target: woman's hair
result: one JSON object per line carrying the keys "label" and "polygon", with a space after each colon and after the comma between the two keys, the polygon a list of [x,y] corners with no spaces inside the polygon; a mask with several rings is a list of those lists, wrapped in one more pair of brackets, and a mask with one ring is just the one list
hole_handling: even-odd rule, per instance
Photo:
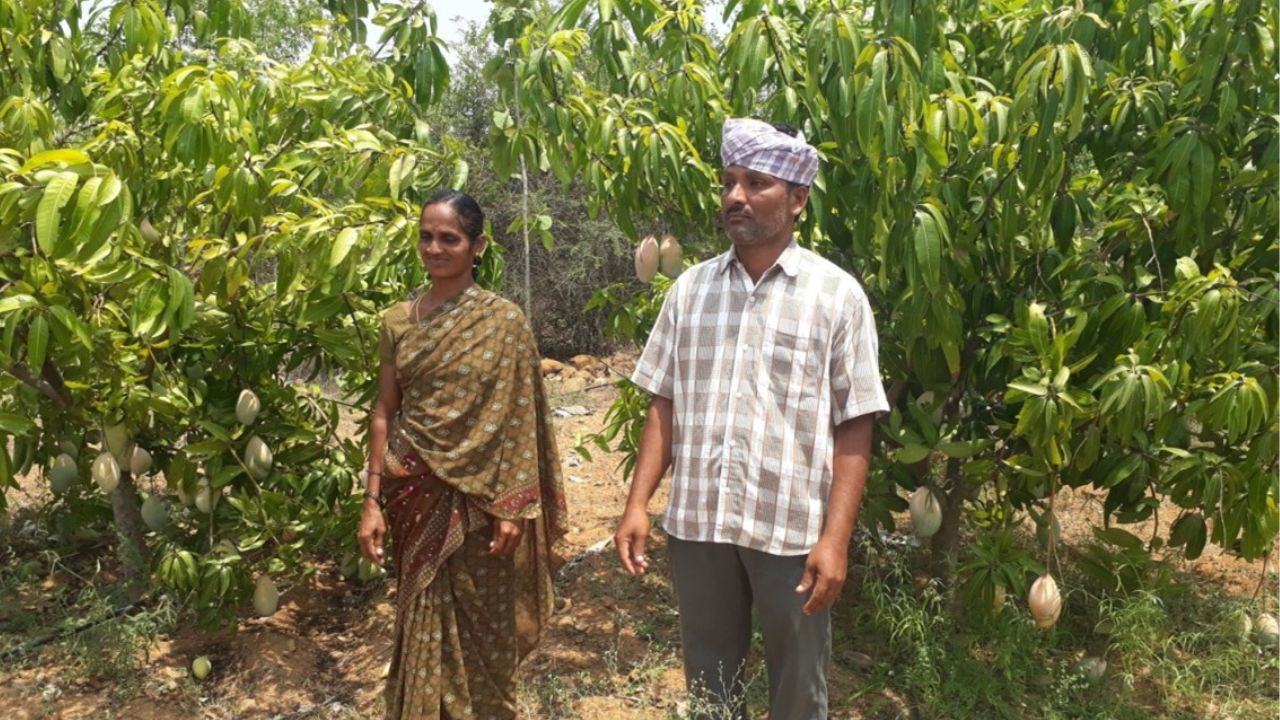
{"label": "woman's hair", "polygon": [[444,189],[431,196],[423,206],[423,210],[433,205],[444,204],[451,208],[457,215],[462,228],[472,243],[476,241],[483,235],[485,222],[484,213],[474,198],[462,192],[452,189]]}

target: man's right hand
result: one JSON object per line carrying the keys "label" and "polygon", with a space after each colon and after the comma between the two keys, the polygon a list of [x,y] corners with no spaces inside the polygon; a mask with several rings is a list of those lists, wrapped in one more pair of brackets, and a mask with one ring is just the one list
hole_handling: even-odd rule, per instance
{"label": "man's right hand", "polygon": [[628,507],[620,520],[614,537],[617,554],[625,570],[632,575],[642,575],[648,567],[648,560],[644,553],[650,527],[647,509]]}
{"label": "man's right hand", "polygon": [[649,566],[645,551],[650,525],[647,506],[671,462],[672,446],[673,401],[665,397],[654,396],[647,411],[645,424],[624,512],[618,524],[614,539],[617,552],[625,570],[632,575],[642,575]]}

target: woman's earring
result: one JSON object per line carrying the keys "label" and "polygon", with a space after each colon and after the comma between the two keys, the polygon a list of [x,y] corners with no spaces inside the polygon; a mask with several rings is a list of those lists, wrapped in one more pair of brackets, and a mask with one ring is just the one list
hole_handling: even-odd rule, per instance
{"label": "woman's earring", "polygon": [[482,258],[479,254],[473,258],[473,268],[479,268],[482,262]]}

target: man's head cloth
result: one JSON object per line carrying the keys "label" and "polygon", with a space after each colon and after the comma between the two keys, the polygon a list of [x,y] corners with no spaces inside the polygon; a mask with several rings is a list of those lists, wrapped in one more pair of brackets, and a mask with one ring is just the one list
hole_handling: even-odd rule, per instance
{"label": "man's head cloth", "polygon": [[774,176],[799,185],[810,186],[816,176],[818,161],[818,151],[806,142],[802,134],[798,137],[793,137],[760,120],[741,118],[729,118],[724,122],[721,150],[723,166],[736,165]]}

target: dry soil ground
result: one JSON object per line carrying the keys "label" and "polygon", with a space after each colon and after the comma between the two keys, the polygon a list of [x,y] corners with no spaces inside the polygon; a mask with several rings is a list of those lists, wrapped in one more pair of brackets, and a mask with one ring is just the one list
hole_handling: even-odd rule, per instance
{"label": "dry soil ground", "polygon": [[[32,658],[0,668],[0,704],[6,720],[128,718],[132,720],[374,718],[382,714],[381,685],[391,645],[394,587],[386,582],[362,587],[343,580],[333,562],[319,562],[312,577],[284,592],[279,613],[268,619],[242,619],[234,631],[214,633],[191,629],[160,637],[146,650],[142,671],[127,682],[98,680],[70,666],[69,654],[57,645],[47,646]],[[679,663],[677,622],[670,585],[664,574],[664,545],[660,532],[651,551],[656,571],[639,580],[622,574],[606,541],[627,492],[613,455],[598,454],[590,461],[581,460],[571,451],[579,434],[598,429],[615,392],[598,379],[576,376],[548,380],[555,407],[585,409],[587,413],[556,418],[572,518],[571,551],[575,559],[560,576],[561,609],[542,645],[524,667],[521,701],[526,718],[668,719],[681,715],[683,680]],[[833,718],[889,717],[858,696],[859,673],[854,662],[841,662],[832,669]],[[1210,551],[1195,569],[1235,593],[1253,594],[1262,569]],[[1063,496],[1065,542],[1086,538],[1088,523],[1101,512],[1101,499],[1084,491]],[[5,618],[4,607],[36,613],[59,583],[69,581],[54,575],[0,601],[0,628]],[[209,655],[215,667],[204,682],[193,681],[187,669],[197,655]],[[42,502],[35,481],[18,502]],[[901,704],[883,691],[873,704],[880,708]],[[609,359],[615,371],[629,370],[626,356]],[[0,646],[23,638],[0,632]],[[848,657],[853,648],[836,648],[837,657]],[[652,506],[656,513],[666,502],[661,495]]]}

